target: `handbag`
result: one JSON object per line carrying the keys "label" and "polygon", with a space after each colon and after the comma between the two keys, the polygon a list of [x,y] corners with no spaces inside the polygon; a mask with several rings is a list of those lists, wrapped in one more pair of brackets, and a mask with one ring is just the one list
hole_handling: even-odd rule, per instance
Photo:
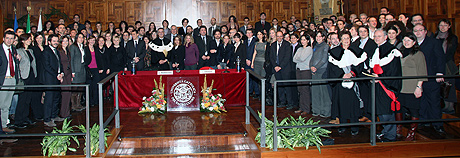
{"label": "handbag", "polygon": [[449,97],[450,88],[452,87],[452,84],[448,82],[442,82],[440,86],[441,90],[440,88],[441,97],[445,99]]}

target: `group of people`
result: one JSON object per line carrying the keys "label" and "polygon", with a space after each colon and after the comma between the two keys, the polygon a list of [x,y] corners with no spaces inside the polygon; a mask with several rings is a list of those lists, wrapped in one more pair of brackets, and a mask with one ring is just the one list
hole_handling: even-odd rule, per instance
{"label": "group of people", "polygon": [[[0,85],[16,85],[20,83],[28,85],[90,84],[90,105],[98,104],[97,83],[112,72],[132,70],[196,70],[206,66],[216,69],[232,69],[236,68],[249,69],[270,80],[269,85],[273,85],[274,80],[376,77],[443,75],[457,74],[458,70],[453,59],[457,46],[457,37],[452,33],[450,20],[442,19],[439,23],[437,32],[431,33],[425,28],[422,14],[399,14],[398,19],[384,7],[379,16],[368,16],[363,13],[358,17],[354,14],[350,15],[349,22],[342,16],[323,19],[321,24],[316,24],[305,19],[297,20],[295,16],[291,16],[290,21],[283,20],[279,26],[277,18],[267,22],[265,13],[260,13],[260,20],[253,25],[246,16],[241,27],[234,15],[230,16],[226,25],[218,26],[215,18],[210,19],[210,26],[206,27],[202,19],[198,19],[196,28],[191,27],[187,18],[182,19],[182,26],[170,25],[166,19],[158,29],[152,21],[147,30],[139,20],[132,26],[122,20],[117,27],[111,21],[104,32],[101,23],[97,22],[94,31],[90,21],[85,21],[83,25],[78,14],[74,15],[72,24],[66,26],[64,19],[60,19],[56,28],[52,21],[45,22],[44,30],[40,32],[33,26],[30,33],[25,33],[23,28],[13,29],[9,28],[5,30],[0,57]],[[313,82],[281,83],[278,88],[278,108],[293,109],[302,115],[309,114],[332,119],[330,123],[367,121],[371,112],[371,90],[369,81],[355,81],[345,80],[334,82]],[[2,130],[11,133],[15,130],[8,127],[9,114],[14,114],[14,128],[24,128],[38,120],[43,120],[46,126],[56,126],[55,121],[60,121],[71,116],[71,110],[80,111],[85,108],[81,105],[82,88],[28,88],[24,92],[0,91]],[[376,113],[381,121],[402,120],[404,112],[410,114],[413,120],[442,118],[441,108],[440,83],[445,81],[456,82],[450,79],[430,79],[423,78],[407,80],[378,80],[376,84]],[[385,124],[379,137],[383,141],[394,141],[401,132],[401,125]],[[454,87],[453,92],[444,97],[446,110],[452,111],[456,100]],[[250,79],[250,95],[257,99],[261,92],[259,83]],[[413,124],[405,140],[414,140],[417,124]],[[443,133],[442,123],[431,123],[438,132]],[[359,128],[351,127],[351,135],[358,135]],[[347,128],[339,128],[339,133],[345,132]],[[273,91],[272,86],[268,86],[268,94]],[[271,99],[267,99],[267,104],[273,104]],[[19,99],[13,97],[17,92]],[[18,101],[14,106],[14,100]]]}

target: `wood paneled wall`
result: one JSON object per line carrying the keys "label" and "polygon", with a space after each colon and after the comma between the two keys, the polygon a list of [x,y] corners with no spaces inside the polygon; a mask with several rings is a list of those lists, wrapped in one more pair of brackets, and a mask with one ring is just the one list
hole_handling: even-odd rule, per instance
{"label": "wood paneled wall", "polygon": [[369,15],[378,16],[380,13],[380,7],[388,7],[391,13],[397,16],[401,13],[407,13],[411,15],[418,13],[424,15],[426,25],[430,31],[435,32],[437,28],[437,24],[441,18],[445,18],[449,19],[452,23],[452,27],[453,31],[456,35],[460,37],[460,23],[458,17],[460,17],[460,0],[343,0],[344,4],[344,14],[349,15],[353,13],[358,15],[361,13],[365,13]]}
{"label": "wood paneled wall", "polygon": [[[33,24],[37,23],[40,8],[43,8],[43,14],[49,13],[50,5],[61,10],[71,18],[66,20],[66,24],[70,24],[72,16],[79,13],[82,24],[86,20],[93,22],[102,22],[104,31],[110,21],[115,22],[117,26],[120,21],[127,21],[129,25],[134,25],[134,22],[138,20],[143,22],[146,27],[151,22],[155,22],[157,26],[160,26],[162,20],[171,18],[173,14],[182,11],[171,9],[175,3],[183,1],[192,1],[192,7],[196,7],[198,11],[197,17],[203,19],[204,24],[209,26],[211,17],[216,17],[218,24],[226,24],[230,15],[235,15],[241,25],[244,17],[249,17],[252,24],[259,20],[259,14],[264,11],[267,15],[267,19],[277,18],[281,24],[281,19],[289,20],[290,15],[294,15],[300,19],[306,18],[312,15],[313,11],[312,6],[312,0],[27,0],[1,0],[3,17],[5,18],[14,19],[13,5],[17,8],[18,18],[27,14],[26,6],[32,6],[31,15],[31,20]],[[196,25],[196,19],[190,19],[190,24]],[[51,20],[57,24],[58,17],[54,17]],[[173,23],[177,25],[182,24]]]}

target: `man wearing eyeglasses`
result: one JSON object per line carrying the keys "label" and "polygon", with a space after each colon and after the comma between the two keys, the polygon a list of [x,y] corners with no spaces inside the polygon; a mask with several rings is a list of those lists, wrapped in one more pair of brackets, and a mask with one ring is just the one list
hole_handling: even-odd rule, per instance
{"label": "man wearing eyeglasses", "polygon": [[[412,14],[411,20],[412,18],[411,22],[413,26],[417,25],[418,24],[423,25],[424,23],[424,18],[422,14],[414,14],[413,16]],[[433,37],[434,33],[433,35],[433,32],[427,30],[426,36],[431,37]]]}
{"label": "man wearing eyeglasses", "polygon": [[[426,61],[427,71],[428,76],[441,75],[445,74],[445,57],[443,51],[441,42],[434,38],[427,36],[427,31],[426,27],[421,24],[416,24],[413,29],[413,31],[417,38],[417,41],[420,47],[420,51],[424,53]],[[440,104],[440,83],[445,80],[442,78],[429,78],[427,82],[423,82],[422,88],[423,90],[423,94],[421,98],[420,113],[420,119],[442,119],[442,112]],[[440,134],[444,134],[445,133],[442,122],[435,122],[431,124],[436,131]]]}

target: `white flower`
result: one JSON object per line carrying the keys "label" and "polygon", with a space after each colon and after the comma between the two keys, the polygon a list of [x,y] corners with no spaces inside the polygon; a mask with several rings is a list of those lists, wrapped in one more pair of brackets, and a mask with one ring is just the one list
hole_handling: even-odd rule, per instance
{"label": "white flower", "polygon": [[143,100],[146,100],[146,97],[144,95]]}
{"label": "white flower", "polygon": [[213,107],[211,106],[209,107],[208,108],[209,111],[213,111]]}
{"label": "white flower", "polygon": [[215,116],[212,114],[209,115],[211,118]]}

